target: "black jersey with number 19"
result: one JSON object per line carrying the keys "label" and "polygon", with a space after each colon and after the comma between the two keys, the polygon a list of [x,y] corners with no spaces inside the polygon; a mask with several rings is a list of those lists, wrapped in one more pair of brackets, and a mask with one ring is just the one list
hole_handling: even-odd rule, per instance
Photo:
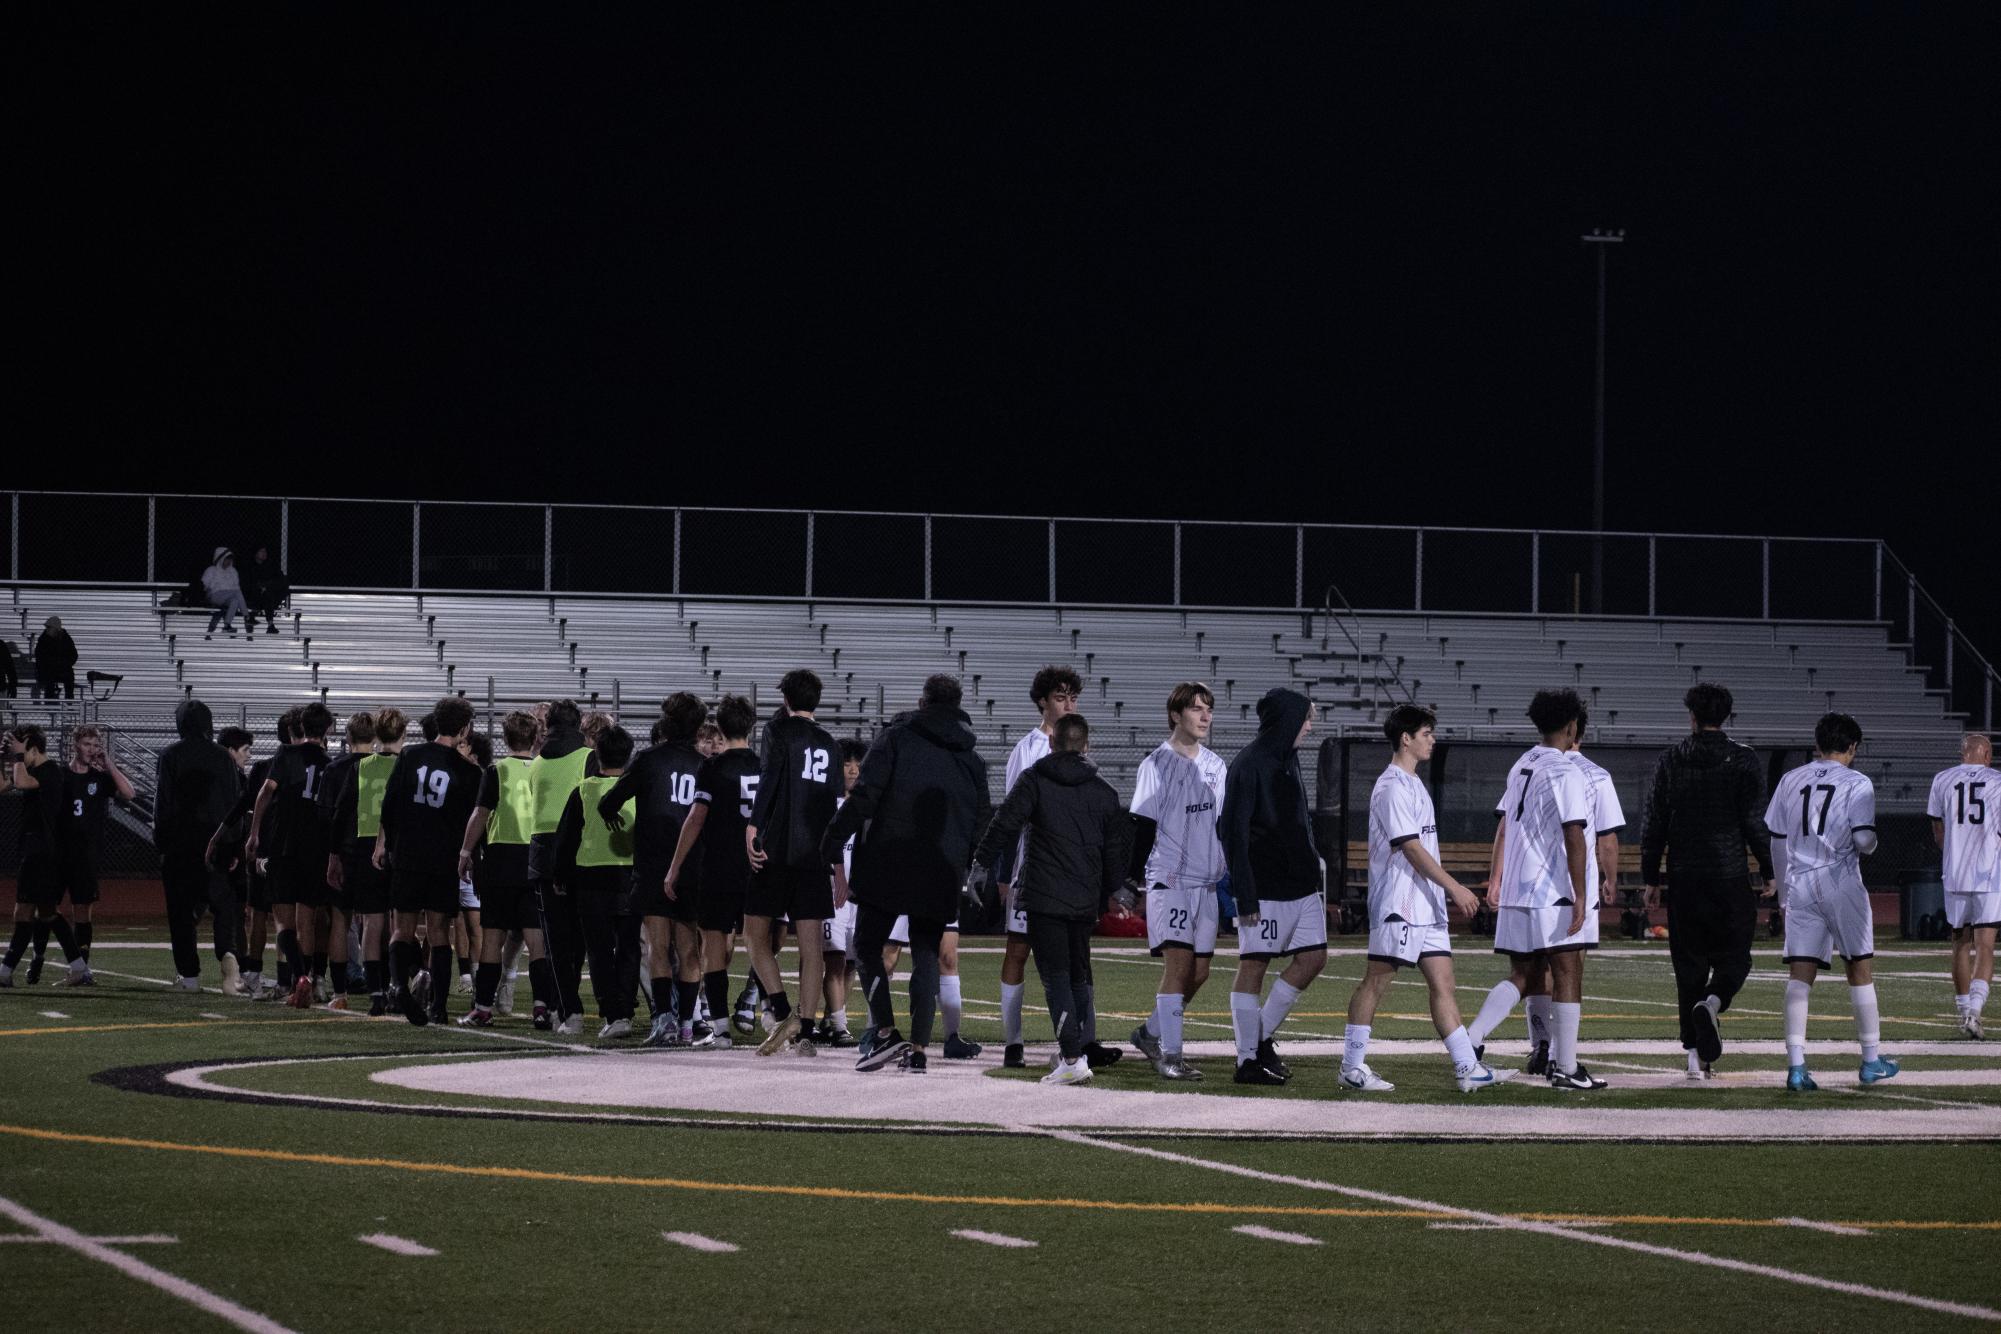
{"label": "black jersey with number 19", "polygon": [[479,794],[481,771],[454,748],[434,741],[404,749],[389,777],[383,800],[381,827],[398,872],[456,877],[459,853],[466,826]]}

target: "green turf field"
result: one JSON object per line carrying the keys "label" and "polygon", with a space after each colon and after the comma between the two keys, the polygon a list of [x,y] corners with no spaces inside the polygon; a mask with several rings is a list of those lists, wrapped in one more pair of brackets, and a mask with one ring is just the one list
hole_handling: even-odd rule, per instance
{"label": "green turf field", "polygon": [[[164,988],[172,970],[158,930],[103,931],[96,989],[0,990],[0,1243],[8,1329],[499,1329],[985,1329],[1002,1320],[1161,1328],[1648,1329],[1755,1321],[1802,1329],[1945,1328],[2001,1320],[2001,1045],[1955,1038],[1943,949],[1887,941],[1877,964],[1887,1052],[1905,1057],[1905,1075],[1876,1089],[1855,1085],[1853,1050],[1815,1049],[1819,1096],[1787,1096],[1779,1087],[1780,965],[1766,953],[1726,1023],[1722,1080],[1682,1080],[1665,947],[1607,948],[1586,971],[1585,1061],[1614,1087],[1582,1096],[1523,1080],[1469,1098],[1455,1091],[1414,979],[1391,989],[1375,1032],[1394,1046],[1370,1062],[1399,1088],[1369,1100],[1337,1088],[1331,1051],[1360,959],[1342,954],[1301,1001],[1283,1042],[1296,1076],[1284,1090],[1237,1089],[1224,1046],[1197,1049],[1204,1084],[1166,1087],[1134,1056],[1083,1088],[1047,1089],[986,1055],[917,1076],[854,1073],[851,1052],[761,1059],[746,1051],[596,1053],[596,1042],[552,1041],[516,1017],[485,1033],[301,1011]],[[1097,967],[1102,1038],[1119,1040],[1151,1003],[1154,967],[1108,943]],[[970,1038],[998,1041],[998,949],[970,939],[962,959]],[[1227,1043],[1228,955],[1190,1009],[1189,1039]],[[1852,1039],[1843,986],[1816,987],[1815,1042]],[[1467,1010],[1501,971],[1490,954],[1459,956]],[[1520,1018],[1496,1037],[1490,1063],[1519,1067]],[[1030,1008],[1031,1066],[1047,1051],[1047,1017]]]}

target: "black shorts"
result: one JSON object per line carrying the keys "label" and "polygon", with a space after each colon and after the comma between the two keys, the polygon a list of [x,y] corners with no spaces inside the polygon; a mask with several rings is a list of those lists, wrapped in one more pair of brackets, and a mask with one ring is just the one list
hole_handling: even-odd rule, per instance
{"label": "black shorts", "polygon": [[375,915],[389,911],[389,875],[373,866],[371,847],[366,850],[347,854],[342,859],[344,887],[341,897],[346,901],[338,906],[353,915]]}
{"label": "black shorts", "polygon": [[52,851],[35,850],[27,853],[19,868],[16,895],[18,901],[43,909],[53,909],[60,906],[63,894],[63,881],[59,854]]}
{"label": "black shorts", "polygon": [[696,921],[702,930],[728,934],[740,931],[743,919],[747,892],[744,882],[706,876],[696,899]]}
{"label": "black shorts", "polygon": [[431,912],[452,915],[459,911],[459,881],[456,873],[438,874],[392,867],[390,874],[389,902],[393,910],[399,913]]}
{"label": "black shorts", "polygon": [[72,905],[83,907],[93,904],[99,900],[99,879],[94,857],[88,850],[71,853],[63,859],[62,868],[63,887]]}
{"label": "black shorts", "polygon": [[823,920],[834,915],[831,873],[824,867],[796,868],[768,866],[751,878],[745,901],[744,915],[774,918],[789,916],[794,920]]}
{"label": "black shorts", "polygon": [[288,854],[267,858],[267,882],[270,902],[274,905],[294,904],[311,907],[327,906],[332,893],[326,883],[324,856],[318,858],[316,865],[310,855]]}
{"label": "black shorts", "polygon": [[245,902],[251,910],[262,913],[268,913],[272,907],[269,876],[257,873],[253,868],[242,872],[243,878],[247,883],[245,893]]}
{"label": "black shorts", "polygon": [[635,868],[632,899],[634,913],[639,916],[664,918],[691,925],[698,923],[699,883],[685,875],[677,881],[675,898],[669,900],[664,891],[665,868]]}
{"label": "black shorts", "polygon": [[481,926],[483,930],[521,931],[541,929],[539,894],[536,888],[526,883],[480,883],[478,889],[481,905]]}

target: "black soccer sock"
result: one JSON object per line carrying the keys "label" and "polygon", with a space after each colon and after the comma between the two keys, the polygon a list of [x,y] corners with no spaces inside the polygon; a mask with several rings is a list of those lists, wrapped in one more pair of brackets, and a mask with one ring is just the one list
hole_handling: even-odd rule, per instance
{"label": "black soccer sock", "polygon": [[306,974],[307,962],[300,949],[296,929],[286,928],[279,931],[277,939],[277,947],[283,962],[281,966],[281,984],[294,982]]}
{"label": "black soccer sock", "polygon": [[10,969],[16,965],[29,945],[33,932],[35,923],[31,921],[16,921],[9,945],[1,961]]}
{"label": "black soccer sock", "polygon": [[364,961],[364,969],[367,990],[372,994],[382,994],[386,989],[386,965],[382,960],[371,959]]}
{"label": "black soccer sock", "polygon": [[34,958],[39,959],[45,956],[50,933],[48,922],[37,917],[32,924],[32,938],[30,953]]}
{"label": "black soccer sock", "polygon": [[264,960],[262,953],[252,956],[248,956],[241,960],[241,968],[243,972],[262,974]]}
{"label": "black soccer sock", "polygon": [[458,973],[462,976],[474,974],[476,969],[476,963],[470,956],[463,954],[457,954]]}
{"label": "black soccer sock", "polygon": [[683,1024],[695,1023],[699,983],[676,981],[674,985],[677,1003],[676,1010]]}
{"label": "black soccer sock", "polygon": [[549,959],[531,959],[529,965],[529,976],[531,991],[535,1003],[547,1009],[556,1009],[556,989],[553,968]]}
{"label": "black soccer sock", "polygon": [[674,1013],[678,1023],[683,1017],[682,1012],[675,1008],[675,983],[672,976],[652,977],[649,990],[655,1016],[670,1012]]}
{"label": "black soccer sock", "polygon": [[94,923],[90,921],[84,921],[74,925],[75,936],[80,954],[88,962],[94,933]]}
{"label": "black soccer sock", "polygon": [[329,971],[333,993],[343,997],[348,994],[350,987],[348,966],[345,960],[332,961]]}
{"label": "black soccer sock", "polygon": [[311,975],[316,981],[327,974],[329,958],[326,952],[316,951],[310,956],[310,969]]}
{"label": "black soccer sock", "polygon": [[768,998],[774,1020],[779,1023],[783,1023],[790,1015],[792,1007],[785,991],[781,987],[778,991],[771,993]]}
{"label": "black soccer sock", "polygon": [[728,989],[729,980],[727,970],[718,970],[705,973],[704,981],[711,1021],[719,1025],[726,1023],[730,1012]]}
{"label": "black soccer sock", "polygon": [[488,963],[481,962],[477,966],[475,977],[475,1003],[478,1008],[490,1010],[494,1004],[501,973],[501,966],[498,962]]}
{"label": "black soccer sock", "polygon": [[440,998],[448,991],[451,977],[452,951],[448,946],[437,946],[430,950],[429,964],[434,998]]}
{"label": "black soccer sock", "polygon": [[392,985],[399,989],[407,988],[420,958],[419,947],[411,940],[397,940],[392,943],[390,950],[390,965]]}
{"label": "black soccer sock", "polygon": [[74,962],[81,958],[74,933],[67,918],[59,914],[49,921],[48,925],[59,946],[63,951],[66,962]]}

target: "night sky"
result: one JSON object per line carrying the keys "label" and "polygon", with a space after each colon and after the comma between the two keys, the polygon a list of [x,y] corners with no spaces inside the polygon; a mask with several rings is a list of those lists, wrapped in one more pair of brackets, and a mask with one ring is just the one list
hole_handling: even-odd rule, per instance
{"label": "night sky", "polygon": [[2001,642],[1993,553],[1996,347],[1994,6],[1817,3],[1371,6],[294,5],[51,6],[12,18],[14,429],[5,471],[20,484],[269,493],[554,499],[1557,527],[1588,521],[1594,278],[1582,231],[1628,228],[1611,262],[1608,523],[1617,528],[1885,536],[1993,651]]}

